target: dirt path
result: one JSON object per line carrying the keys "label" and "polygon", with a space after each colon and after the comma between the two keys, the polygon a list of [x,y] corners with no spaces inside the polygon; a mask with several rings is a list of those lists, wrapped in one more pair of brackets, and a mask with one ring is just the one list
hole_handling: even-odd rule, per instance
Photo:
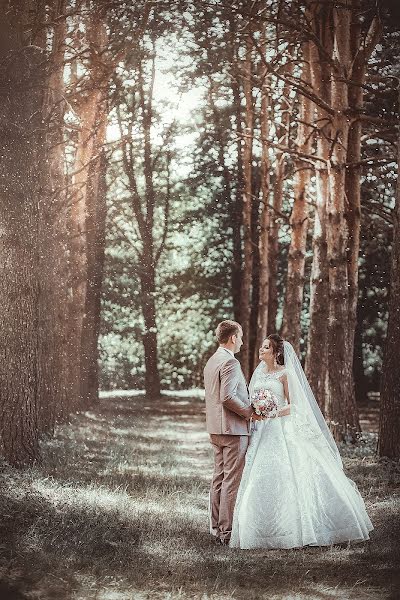
{"label": "dirt path", "polygon": [[308,549],[288,551],[236,551],[214,546],[207,532],[207,497],[211,468],[211,453],[204,427],[203,403],[200,399],[166,397],[156,403],[141,397],[115,399],[104,398],[95,410],[74,416],[70,424],[59,429],[55,438],[43,446],[43,466],[21,474],[3,466],[0,475],[0,561],[0,599],[74,600],[187,599],[319,599],[374,600],[398,597],[395,585],[396,535],[399,531],[399,475],[393,465],[377,462],[373,455],[373,434],[369,442],[344,453],[347,473],[360,487],[377,530],[371,543],[348,548]]}

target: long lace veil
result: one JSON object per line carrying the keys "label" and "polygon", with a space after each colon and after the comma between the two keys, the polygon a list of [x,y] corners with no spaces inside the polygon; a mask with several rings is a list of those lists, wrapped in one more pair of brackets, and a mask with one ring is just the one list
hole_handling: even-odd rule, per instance
{"label": "long lace veil", "polygon": [[[327,445],[337,462],[342,466],[340,454],[334,439],[320,409],[306,377],[300,362],[290,342],[284,341],[284,364],[288,381],[288,385],[291,405],[291,419],[295,428],[300,436],[305,437],[310,441],[313,440],[319,444]],[[249,387],[250,398],[253,393],[256,380],[259,372],[263,367],[262,361],[255,370],[252,376]]]}

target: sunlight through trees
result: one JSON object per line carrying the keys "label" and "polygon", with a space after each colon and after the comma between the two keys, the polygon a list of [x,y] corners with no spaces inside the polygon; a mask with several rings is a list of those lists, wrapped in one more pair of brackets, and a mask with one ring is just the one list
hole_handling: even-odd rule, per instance
{"label": "sunlight through trees", "polygon": [[[246,341],[239,358],[248,377],[257,363],[257,349],[268,332],[280,331],[301,355],[313,389],[337,441],[356,441],[360,430],[359,409],[382,385],[381,454],[395,457],[398,432],[397,380],[390,377],[398,348],[397,239],[395,199],[399,65],[397,10],[391,2],[375,3],[369,0],[317,1],[158,2],[147,1],[63,0],[33,3],[1,1],[1,139],[0,252],[3,285],[0,294],[0,430],[4,457],[19,467],[39,460],[39,440],[70,414],[96,405],[99,389],[144,388],[149,397],[159,398],[161,390],[200,387],[203,367],[214,346],[213,330],[220,319],[233,317],[242,323]],[[385,361],[383,355],[388,322]]]}

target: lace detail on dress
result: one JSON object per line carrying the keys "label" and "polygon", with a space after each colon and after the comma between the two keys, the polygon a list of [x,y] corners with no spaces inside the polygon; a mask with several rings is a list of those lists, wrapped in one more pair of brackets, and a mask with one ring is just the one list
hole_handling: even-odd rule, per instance
{"label": "lace detail on dress", "polygon": [[259,374],[258,379],[259,380],[263,378],[268,379],[274,379],[278,380],[286,373],[286,369],[279,370],[273,371],[266,371],[262,369]]}
{"label": "lace detail on dress", "polygon": [[284,388],[281,379],[285,372],[285,370],[266,372],[263,368],[257,375],[254,385],[254,390],[264,389],[268,389],[274,394],[278,401],[278,406],[282,407],[286,405],[286,402],[284,394]]}
{"label": "lace detail on dress", "polygon": [[[357,488],[345,475],[327,443],[322,431],[315,427],[307,414],[300,410],[296,397],[291,393],[289,415],[259,422],[250,440],[243,473],[236,501],[230,546],[244,548],[293,548],[308,545],[325,545],[352,540],[360,541],[368,539],[372,526]],[[282,406],[286,403],[282,375],[286,373],[290,384],[291,372],[288,368],[280,371],[266,372],[260,369],[255,378],[253,389],[270,389]]]}

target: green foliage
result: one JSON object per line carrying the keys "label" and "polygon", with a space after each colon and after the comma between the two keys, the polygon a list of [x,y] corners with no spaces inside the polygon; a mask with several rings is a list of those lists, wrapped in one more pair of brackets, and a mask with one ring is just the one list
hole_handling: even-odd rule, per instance
{"label": "green foliage", "polygon": [[[157,54],[157,72],[162,73],[169,88],[156,94],[154,106],[154,127],[155,181],[157,193],[154,233],[156,247],[161,243],[166,189],[166,150],[171,153],[171,194],[169,231],[158,268],[156,299],[159,366],[163,388],[177,389],[201,385],[204,361],[215,346],[213,332],[219,320],[233,317],[232,283],[233,237],[232,223],[239,183],[236,110],[232,88],[232,61],[235,51],[232,41],[243,23],[240,2],[229,7],[215,3],[212,9],[191,3],[183,3],[181,35],[177,35],[171,13],[162,5],[159,29],[153,21],[142,50],[147,77],[155,38]],[[101,338],[101,383],[103,388],[144,388],[143,319],[141,314],[139,282],[141,243],[138,236],[126,176],[121,174],[121,154],[116,136],[109,173],[107,245]],[[393,155],[393,135],[366,124],[362,153],[362,222],[360,256],[360,298],[358,316],[367,389],[377,389],[382,360],[387,314],[388,269],[392,231],[391,214],[395,182],[395,165],[390,159]],[[111,93],[113,100],[121,102],[123,122],[133,121],[131,134],[140,192],[143,185],[143,166],[141,162],[141,116],[134,118],[137,55],[131,52],[125,70],[121,67]],[[290,229],[288,222],[293,201],[293,162],[289,154],[286,158],[286,175],[282,213],[273,217],[280,222],[278,269],[278,331],[281,325]],[[395,87],[380,85],[368,87],[365,94],[365,112],[374,118],[391,119],[396,113],[397,100]],[[383,74],[389,78],[397,74],[399,59],[395,46],[397,35],[386,23],[385,38],[371,58],[371,75]],[[311,219],[307,249],[304,299],[303,303],[301,353],[305,354],[309,324],[309,282],[312,260],[311,246],[312,224]],[[282,81],[272,91],[271,136],[277,136],[282,99]],[[255,189],[259,184],[259,144],[255,142],[254,165]],[[195,93],[195,102],[191,111],[177,100],[180,94],[189,101]],[[295,140],[296,126],[294,117],[290,127],[290,139]],[[299,7],[294,3],[300,20],[305,17]],[[115,127],[116,111],[109,116]],[[256,92],[254,100],[257,106],[261,98]],[[174,127],[164,135],[174,118]],[[274,176],[271,172],[271,190],[274,184]]]}
{"label": "green foliage", "polygon": [[[229,292],[229,271],[230,249],[221,247],[227,235],[222,234],[218,217],[210,218],[204,223],[200,210],[194,211],[189,202],[182,201],[183,191],[176,203],[170,237],[159,268],[156,299],[158,320],[159,362],[162,383],[165,388],[178,389],[201,385],[203,364],[215,343],[213,332],[218,321],[232,316],[231,298]],[[101,361],[101,382],[103,389],[122,388],[142,388],[144,382],[142,338],[143,332],[143,320],[141,316],[139,292],[135,277],[135,260],[131,250],[118,236],[118,231],[109,234],[104,286],[102,318],[102,332],[100,341]]]}

